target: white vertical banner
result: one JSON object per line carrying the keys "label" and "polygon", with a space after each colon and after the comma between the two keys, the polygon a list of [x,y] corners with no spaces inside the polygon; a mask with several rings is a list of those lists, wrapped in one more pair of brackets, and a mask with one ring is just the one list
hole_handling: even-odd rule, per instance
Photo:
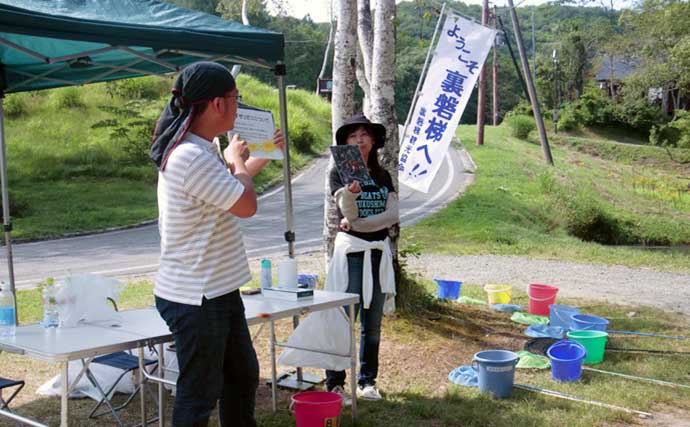
{"label": "white vertical banner", "polygon": [[437,45],[413,113],[405,127],[406,131],[401,143],[399,159],[399,182],[426,194],[448,150],[449,145],[478,78],[482,67],[495,38],[496,31],[456,15],[449,13],[438,39]]}

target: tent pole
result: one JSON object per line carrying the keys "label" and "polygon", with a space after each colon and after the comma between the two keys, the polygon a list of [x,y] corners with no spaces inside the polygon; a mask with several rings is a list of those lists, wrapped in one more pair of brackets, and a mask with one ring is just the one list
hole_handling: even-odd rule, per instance
{"label": "tent pole", "polygon": [[282,63],[278,63],[275,68],[275,72],[277,79],[279,95],[280,117],[281,127],[284,139],[284,148],[283,152],[284,156],[283,165],[285,202],[286,206],[286,226],[285,239],[288,243],[288,254],[290,258],[294,258],[294,246],[295,238],[294,227],[293,206],[290,169],[288,127],[287,108],[286,89],[284,79],[286,72],[286,66]]}
{"label": "tent pole", "polygon": [[11,232],[12,228],[10,215],[7,176],[6,148],[4,130],[4,111],[3,107],[4,99],[4,94],[0,91],[0,182],[2,197],[3,228],[5,235],[5,244],[8,266],[9,288],[14,297],[15,303],[15,323],[17,323],[18,314],[13,265],[11,238]]}

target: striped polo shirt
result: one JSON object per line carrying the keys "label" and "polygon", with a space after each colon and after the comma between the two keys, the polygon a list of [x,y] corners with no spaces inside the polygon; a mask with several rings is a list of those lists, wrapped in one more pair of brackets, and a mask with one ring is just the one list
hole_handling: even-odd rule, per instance
{"label": "striped polo shirt", "polygon": [[170,301],[193,305],[201,305],[203,297],[209,299],[223,295],[237,289],[250,280],[251,276],[238,221],[229,211],[242,195],[245,188],[224,165],[211,142],[188,132],[169,157],[164,171],[159,172],[158,187],[159,229],[161,240],[160,264],[155,280],[154,295]]}

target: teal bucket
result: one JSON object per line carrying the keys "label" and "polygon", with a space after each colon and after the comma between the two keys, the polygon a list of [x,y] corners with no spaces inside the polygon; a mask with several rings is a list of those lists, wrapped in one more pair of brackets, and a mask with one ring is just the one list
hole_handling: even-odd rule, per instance
{"label": "teal bucket", "polygon": [[515,353],[511,351],[499,350],[489,350],[479,352],[474,355],[473,364],[478,373],[479,391],[500,399],[510,397],[514,383],[515,368],[519,360],[519,356]]}
{"label": "teal bucket", "polygon": [[549,307],[549,326],[558,326],[564,328],[566,331],[571,329],[572,320],[571,316],[581,313],[578,308],[566,305],[560,304],[550,304]]}

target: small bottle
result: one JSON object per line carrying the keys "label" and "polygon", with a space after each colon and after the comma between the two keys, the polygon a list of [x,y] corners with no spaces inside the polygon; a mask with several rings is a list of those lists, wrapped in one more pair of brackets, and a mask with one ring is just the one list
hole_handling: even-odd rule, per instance
{"label": "small bottle", "polygon": [[14,295],[10,292],[9,288],[4,282],[0,282],[0,337],[12,337],[15,335],[16,327],[16,316],[15,318],[16,308]]}
{"label": "small bottle", "polygon": [[268,259],[261,259],[261,266],[260,283],[262,288],[269,288],[272,286],[272,282],[271,261]]}
{"label": "small bottle", "polygon": [[47,278],[42,291],[43,303],[43,319],[41,323],[44,328],[59,327],[59,313],[57,305],[57,289],[52,278]]}

